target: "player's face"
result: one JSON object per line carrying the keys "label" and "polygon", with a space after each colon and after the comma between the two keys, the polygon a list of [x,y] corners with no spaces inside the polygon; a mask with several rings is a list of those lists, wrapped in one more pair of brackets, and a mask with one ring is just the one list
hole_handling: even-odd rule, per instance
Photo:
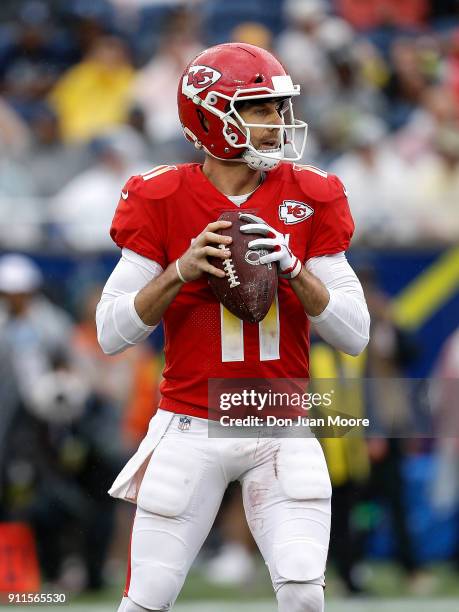
{"label": "player's face", "polygon": [[[275,100],[268,100],[264,101],[260,100],[246,103],[239,109],[239,113],[246,123],[251,124],[260,124],[283,125],[283,110],[286,102]],[[251,143],[256,150],[271,150],[276,149],[280,146],[282,134],[282,130],[275,128],[259,127],[261,128],[250,127]]]}

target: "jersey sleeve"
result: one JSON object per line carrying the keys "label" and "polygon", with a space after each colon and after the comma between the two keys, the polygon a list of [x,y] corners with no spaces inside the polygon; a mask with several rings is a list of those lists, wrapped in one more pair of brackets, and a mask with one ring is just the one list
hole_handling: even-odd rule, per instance
{"label": "jersey sleeve", "polygon": [[165,232],[162,209],[160,200],[151,198],[145,192],[142,177],[134,176],[124,186],[112,223],[110,231],[111,238],[121,248],[127,248],[160,264],[164,269],[167,265],[164,236]]}
{"label": "jersey sleeve", "polygon": [[313,218],[313,228],[312,237],[306,253],[306,260],[315,257],[334,254],[347,250],[350,244],[354,229],[354,224],[350,210],[345,189],[338,177],[331,175],[327,178],[332,184],[331,193],[333,197],[329,200],[320,202],[316,207]]}

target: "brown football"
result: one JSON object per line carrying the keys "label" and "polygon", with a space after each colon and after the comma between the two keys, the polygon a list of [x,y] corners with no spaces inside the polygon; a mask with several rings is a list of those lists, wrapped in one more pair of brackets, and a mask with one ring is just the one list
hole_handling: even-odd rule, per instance
{"label": "brown football", "polygon": [[[260,256],[267,254],[267,250],[260,250],[254,251],[248,248],[249,241],[263,237],[257,234],[244,234],[239,231],[240,227],[247,223],[239,219],[239,210],[231,210],[222,213],[218,220],[232,221],[232,226],[219,232],[224,235],[231,236],[233,240],[229,247],[231,254],[231,258],[224,260],[213,257],[209,259],[210,263],[226,273],[223,279],[209,274],[209,284],[215,296],[228,310],[241,319],[253,323],[257,323],[264,319],[269,310],[276,292],[278,280],[276,264],[260,264],[259,260]],[[256,213],[245,208],[243,212]]]}

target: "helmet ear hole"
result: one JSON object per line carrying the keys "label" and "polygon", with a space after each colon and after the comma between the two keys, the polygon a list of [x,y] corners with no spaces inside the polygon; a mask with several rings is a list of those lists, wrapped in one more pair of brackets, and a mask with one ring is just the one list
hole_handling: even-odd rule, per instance
{"label": "helmet ear hole", "polygon": [[202,128],[206,134],[209,132],[209,125],[207,120],[204,114],[201,109],[197,108],[196,111],[198,118]]}
{"label": "helmet ear hole", "polygon": [[258,84],[264,82],[265,78],[264,75],[260,74],[257,74],[253,82]]}

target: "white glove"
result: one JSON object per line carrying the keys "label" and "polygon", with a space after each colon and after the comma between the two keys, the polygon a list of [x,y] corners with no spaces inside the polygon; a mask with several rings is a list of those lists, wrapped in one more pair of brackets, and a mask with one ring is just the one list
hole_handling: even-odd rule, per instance
{"label": "white glove", "polygon": [[302,266],[301,262],[291,251],[288,244],[289,240],[289,234],[285,235],[279,232],[270,226],[262,219],[250,213],[240,213],[238,218],[249,223],[240,227],[240,232],[248,234],[260,234],[265,237],[249,242],[248,247],[253,250],[262,249],[267,249],[272,252],[259,258],[260,263],[265,264],[273,262],[278,262],[279,274],[282,278],[293,279],[300,273]]}

